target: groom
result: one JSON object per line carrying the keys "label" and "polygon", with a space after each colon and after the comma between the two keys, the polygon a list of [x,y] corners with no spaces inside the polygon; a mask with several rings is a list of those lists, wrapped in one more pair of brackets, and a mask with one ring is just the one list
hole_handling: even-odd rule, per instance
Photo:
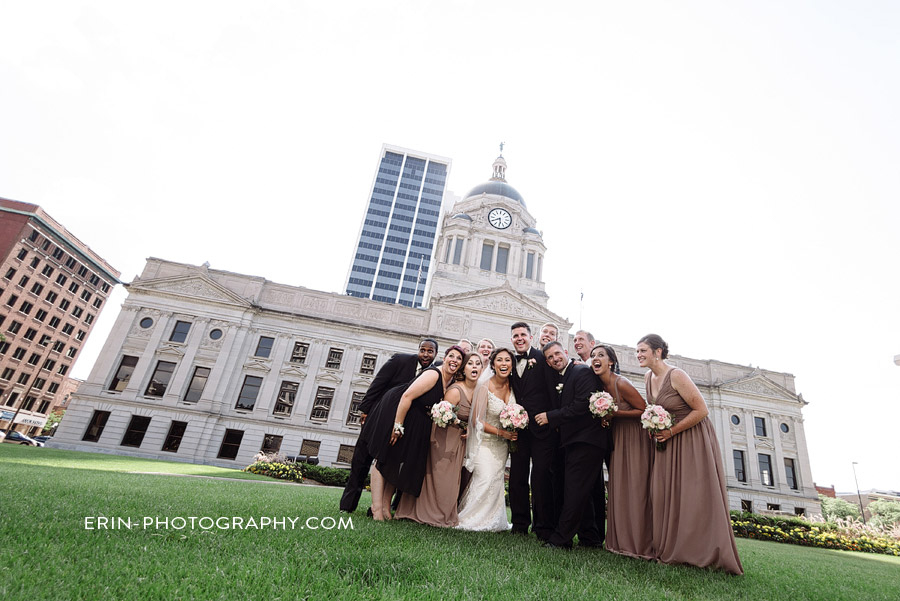
{"label": "groom", "polygon": [[[518,434],[517,451],[511,454],[509,485],[509,495],[512,518],[512,532],[526,534],[532,522],[532,506],[534,516],[532,530],[541,540],[547,540],[555,529],[558,510],[554,501],[553,466],[558,449],[558,432],[545,425],[541,426],[530,419],[528,427]],[[551,397],[548,386],[548,377],[553,373],[541,353],[532,347],[532,335],[529,325],[523,321],[511,325],[511,340],[516,353],[515,366],[510,379],[516,402],[524,407],[530,417],[557,408],[556,399]],[[531,500],[529,503],[529,467]]]}
{"label": "groom", "polygon": [[544,546],[570,548],[576,533],[581,547],[601,547],[605,537],[605,506],[602,495],[592,507],[592,495],[597,487],[602,490],[602,469],[604,454],[612,447],[610,429],[602,426],[602,419],[592,417],[589,408],[589,399],[593,392],[602,389],[602,385],[589,367],[570,362],[560,342],[552,342],[543,347],[543,353],[554,374],[552,381],[559,398],[559,408],[535,415],[537,424],[559,428],[560,440],[565,456],[563,504],[557,527]]}

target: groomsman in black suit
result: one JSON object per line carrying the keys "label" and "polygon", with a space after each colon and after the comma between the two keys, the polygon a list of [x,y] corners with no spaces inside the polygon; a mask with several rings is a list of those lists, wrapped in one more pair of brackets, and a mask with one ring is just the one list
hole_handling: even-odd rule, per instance
{"label": "groomsman in black suit", "polygon": [[374,459],[369,453],[367,444],[362,435],[366,428],[366,417],[380,401],[383,395],[393,387],[410,382],[434,362],[438,349],[437,342],[431,339],[423,339],[416,354],[399,353],[392,356],[379,370],[359,406],[361,417],[362,427],[351,462],[350,475],[340,501],[340,511],[353,512],[357,508],[367,475]]}
{"label": "groomsman in black suit", "polygon": [[[548,379],[552,372],[542,354],[532,347],[532,335],[527,322],[516,322],[511,327],[512,343],[516,353],[514,370],[511,376],[511,384],[517,403],[525,408],[530,418],[528,427],[518,434],[517,451],[511,454],[509,493],[513,533],[527,534],[530,524],[534,533],[543,540],[547,540],[556,527],[557,508],[554,501],[553,466],[558,449],[559,436],[555,430],[545,425],[536,424],[532,416],[557,408],[556,399],[551,396]],[[529,470],[531,502],[529,504]]]}
{"label": "groomsman in black suit", "polygon": [[554,379],[559,401],[558,408],[535,416],[536,423],[559,428],[561,444],[565,453],[565,467],[563,505],[557,528],[544,545],[551,547],[571,548],[573,537],[578,534],[580,547],[601,547],[605,538],[605,502],[592,503],[592,496],[602,488],[602,465],[605,452],[611,448],[611,436],[609,428],[603,428],[601,419],[593,417],[589,409],[589,398],[594,391],[602,390],[602,385],[591,369],[585,365],[570,363],[561,343],[553,342],[543,348],[547,363],[556,374]]}

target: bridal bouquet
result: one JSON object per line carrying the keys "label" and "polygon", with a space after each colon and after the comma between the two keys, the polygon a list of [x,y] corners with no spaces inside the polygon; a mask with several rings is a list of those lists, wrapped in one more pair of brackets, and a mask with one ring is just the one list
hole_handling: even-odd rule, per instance
{"label": "bridal bouquet", "polygon": [[430,414],[433,422],[440,428],[445,428],[449,425],[455,424],[459,421],[456,412],[456,407],[447,401],[443,400],[431,406]]}
{"label": "bridal bouquet", "polygon": [[592,394],[589,399],[589,407],[590,411],[594,417],[604,418],[608,416],[619,409],[610,393],[603,391],[597,391]]}
{"label": "bridal bouquet", "polygon": [[[668,412],[661,405],[648,404],[640,419],[643,428],[651,432],[665,430],[671,428],[675,421]],[[656,441],[656,449],[660,451],[664,450],[666,446],[666,442],[662,442]]]}
{"label": "bridal bouquet", "polygon": [[[521,405],[514,403],[509,403],[503,408],[499,414],[499,420],[504,429],[511,431],[518,429],[524,429],[528,424],[529,419],[526,410]],[[510,452],[516,452],[518,444],[514,441],[510,441],[509,446]]]}

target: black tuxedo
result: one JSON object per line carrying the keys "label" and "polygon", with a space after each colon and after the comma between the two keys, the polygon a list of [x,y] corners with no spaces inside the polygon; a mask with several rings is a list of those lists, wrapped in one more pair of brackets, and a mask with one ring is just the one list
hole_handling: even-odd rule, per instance
{"label": "black tuxedo", "polygon": [[529,427],[518,434],[518,450],[511,455],[509,493],[513,531],[527,532],[532,522],[532,506],[534,515],[532,530],[545,541],[555,529],[560,503],[561,485],[555,485],[555,478],[562,478],[561,465],[558,461],[559,436],[555,429],[545,425],[538,425],[534,418],[537,414],[549,411],[558,407],[556,395],[550,395],[549,378],[555,374],[540,351],[530,348],[527,359],[531,366],[526,363],[522,376],[518,375],[515,358],[510,381],[517,402],[525,408],[529,416]]}
{"label": "black tuxedo", "polygon": [[[370,413],[381,400],[384,394],[393,387],[411,382],[415,377],[419,363],[417,354],[398,353],[392,356],[377,373],[360,404],[359,411],[365,414]],[[351,462],[350,474],[340,501],[340,510],[350,512],[355,511],[365,484],[365,480],[371,467],[374,458],[370,455],[364,434],[371,422],[367,421],[362,427]]]}
{"label": "black tuxedo", "polygon": [[589,546],[600,546],[605,538],[605,503],[602,496],[603,491],[602,468],[604,455],[611,447],[611,433],[609,428],[603,428],[601,419],[593,417],[589,409],[589,397],[594,392],[603,389],[602,383],[589,367],[579,364],[570,364],[561,377],[558,373],[552,381],[563,386],[558,393],[559,408],[547,413],[548,424],[559,428],[561,444],[565,451],[565,487],[563,495],[563,505],[557,528],[548,541],[554,545],[571,546],[573,537],[578,534],[580,543]]}

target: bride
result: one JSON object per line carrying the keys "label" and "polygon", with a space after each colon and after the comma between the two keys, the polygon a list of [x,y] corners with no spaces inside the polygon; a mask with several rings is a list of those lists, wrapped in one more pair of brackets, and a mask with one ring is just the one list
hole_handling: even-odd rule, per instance
{"label": "bride", "polygon": [[460,502],[458,528],[475,531],[504,531],[510,529],[505,502],[505,468],[508,457],[508,442],[517,440],[517,433],[505,430],[499,424],[499,413],[507,404],[515,401],[509,382],[509,376],[513,367],[512,351],[499,347],[490,356],[490,366],[494,374],[476,389],[470,415],[466,452],[465,466],[472,474],[470,482]]}

